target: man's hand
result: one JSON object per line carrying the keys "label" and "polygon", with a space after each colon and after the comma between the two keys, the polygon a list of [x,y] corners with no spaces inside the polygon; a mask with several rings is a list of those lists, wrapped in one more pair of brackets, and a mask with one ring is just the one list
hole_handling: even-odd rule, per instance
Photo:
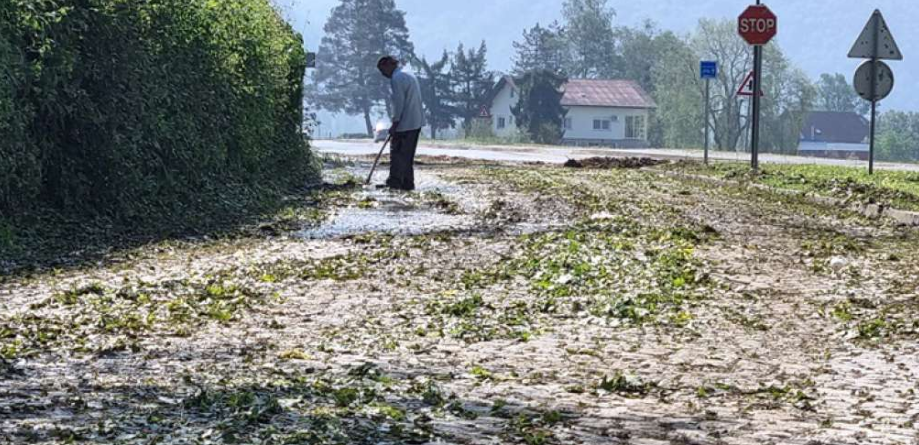
{"label": "man's hand", "polygon": [[394,121],[389,131],[389,137],[394,137],[395,134],[398,127],[399,123],[398,121]]}

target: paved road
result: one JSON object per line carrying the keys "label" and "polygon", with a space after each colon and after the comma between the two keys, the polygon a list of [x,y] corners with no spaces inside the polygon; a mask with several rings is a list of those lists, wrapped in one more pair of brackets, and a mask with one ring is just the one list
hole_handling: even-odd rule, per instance
{"label": "paved road", "polygon": [[[634,150],[566,147],[464,145],[458,144],[438,144],[422,143],[419,147],[418,155],[439,156],[447,156],[470,159],[517,162],[532,162],[563,163],[569,159],[579,159],[597,156],[638,156],[665,159],[700,159],[704,156],[701,150],[662,149],[648,149]],[[340,141],[320,140],[314,142],[314,147],[321,152],[356,156],[376,154],[381,145],[366,141],[352,140]],[[867,162],[768,154],[762,154],[760,159],[761,163],[788,164],[811,164],[867,167]],[[728,161],[749,162],[749,153],[719,152],[710,153],[712,159],[720,161]],[[876,163],[877,169],[919,171],[919,164]]]}

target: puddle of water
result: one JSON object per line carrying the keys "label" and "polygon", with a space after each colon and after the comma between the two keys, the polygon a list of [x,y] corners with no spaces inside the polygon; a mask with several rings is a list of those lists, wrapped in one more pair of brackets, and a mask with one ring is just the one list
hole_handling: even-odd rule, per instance
{"label": "puddle of water", "polygon": [[[474,215],[489,203],[476,191],[460,185],[444,181],[435,175],[416,168],[416,193],[408,193],[368,187],[356,192],[355,198],[357,202],[365,201],[374,204],[369,209],[356,206],[336,209],[335,213],[320,226],[300,231],[297,236],[307,239],[331,239],[371,233],[407,236],[414,236],[443,231],[488,231],[490,227],[483,227]],[[532,234],[566,226],[566,220],[552,223],[516,223],[501,228],[506,233],[512,235]],[[457,215],[448,214],[423,202],[421,195],[426,192],[437,192],[461,207],[465,213]],[[369,164],[363,163],[344,169],[347,173],[364,179],[369,171]],[[371,183],[376,184],[384,182],[388,172],[378,170]],[[334,173],[326,171],[326,180],[334,181]]]}
{"label": "puddle of water", "polygon": [[346,208],[340,211],[326,223],[319,227],[301,232],[300,236],[310,239],[327,238],[335,238],[368,233],[376,233],[413,236],[439,231],[472,228],[471,218],[467,215],[451,215],[439,214],[430,209],[396,210],[382,207],[373,209]]}
{"label": "puddle of water", "polygon": [[[474,217],[466,214],[454,215],[446,214],[421,203],[418,195],[369,187],[357,193],[356,200],[373,202],[373,208],[350,207],[338,209],[332,217],[320,226],[301,231],[298,236],[308,239],[320,239],[337,238],[369,233],[375,233],[411,236],[440,231],[471,229],[474,225]],[[441,181],[435,176],[416,170],[416,191],[421,193],[437,191],[450,199],[460,202],[459,195],[464,192],[452,184]],[[365,177],[370,168],[349,168],[349,172],[359,177]],[[374,184],[382,182],[386,176],[385,171],[374,175]]]}

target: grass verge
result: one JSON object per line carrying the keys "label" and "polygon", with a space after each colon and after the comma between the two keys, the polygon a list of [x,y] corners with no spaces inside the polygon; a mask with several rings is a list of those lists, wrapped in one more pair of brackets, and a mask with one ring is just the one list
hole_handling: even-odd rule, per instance
{"label": "grass verge", "polygon": [[865,169],[839,166],[811,165],[763,165],[759,174],[752,174],[747,165],[735,163],[718,163],[708,166],[693,162],[680,162],[663,168],[684,172],[711,176],[722,179],[749,181],[781,189],[792,190],[820,195],[845,199],[860,203],[877,203],[904,210],[919,211],[919,172],[891,171],[879,171],[870,176]]}

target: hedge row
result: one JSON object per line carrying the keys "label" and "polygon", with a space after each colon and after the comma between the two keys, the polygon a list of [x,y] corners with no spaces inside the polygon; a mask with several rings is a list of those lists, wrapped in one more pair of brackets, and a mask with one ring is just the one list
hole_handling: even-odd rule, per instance
{"label": "hedge row", "polygon": [[40,205],[71,213],[107,216],[127,223],[153,210],[193,209],[202,196],[233,187],[286,187],[300,184],[318,174],[301,130],[305,54],[301,39],[265,0],[0,0],[0,215],[15,215]]}

